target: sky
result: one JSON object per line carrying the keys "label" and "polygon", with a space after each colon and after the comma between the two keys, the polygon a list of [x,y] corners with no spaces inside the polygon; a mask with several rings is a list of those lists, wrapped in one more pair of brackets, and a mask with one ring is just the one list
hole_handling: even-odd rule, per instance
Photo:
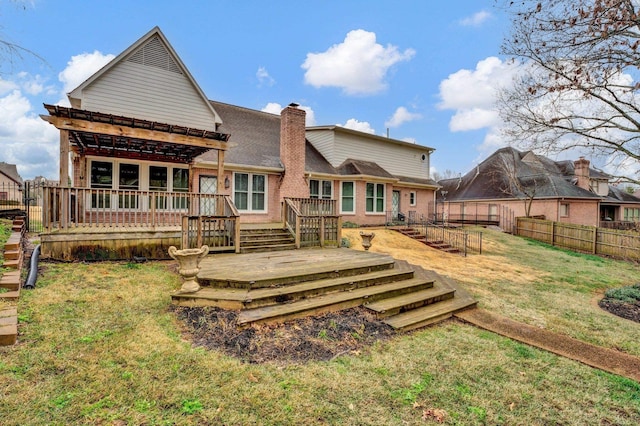
{"label": "sky", "polygon": [[254,109],[276,113],[293,101],[307,111],[307,125],[338,125],[435,148],[431,158],[432,172],[464,174],[505,143],[501,140],[499,117],[493,107],[496,88],[511,78],[514,65],[500,55],[500,46],[511,24],[491,0],[450,0],[445,2],[418,0],[297,0],[254,1],[250,0],[107,1],[0,0],[0,39],[28,50],[14,56],[0,46],[0,161],[16,164],[23,180],[41,176],[58,179],[59,131],[38,116],[46,113],[42,103],[69,105],[66,94],[157,25],[209,99]]}

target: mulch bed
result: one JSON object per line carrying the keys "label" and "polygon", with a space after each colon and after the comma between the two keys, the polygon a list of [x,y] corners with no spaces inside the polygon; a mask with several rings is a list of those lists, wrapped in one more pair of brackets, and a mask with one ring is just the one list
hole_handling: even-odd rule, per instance
{"label": "mulch bed", "polygon": [[640,301],[633,304],[629,303],[623,303],[619,301],[613,299],[609,299],[605,297],[597,303],[603,309],[617,316],[633,321],[640,323]]}
{"label": "mulch bed", "polygon": [[359,307],[321,315],[293,320],[280,324],[255,325],[249,328],[240,329],[236,326],[238,313],[213,307],[187,307],[174,306],[170,308],[184,325],[183,330],[185,336],[197,346],[218,350],[249,363],[277,362],[282,363],[302,363],[310,361],[327,361],[346,354],[357,354],[379,341],[387,340],[396,334],[393,328],[376,319],[372,313],[364,308]]}
{"label": "mulch bed", "polygon": [[[183,307],[171,305],[171,309],[182,323],[184,336],[197,346],[219,351],[248,363],[258,363],[273,362],[286,364],[313,361],[328,361],[347,354],[358,354],[380,341],[385,341],[398,333],[390,327],[378,320],[371,312],[362,307],[293,320],[280,324],[255,325],[248,328],[237,328],[238,312],[211,307]],[[510,337],[605,370],[636,379],[640,376],[628,373],[629,365],[635,370],[638,359],[624,354],[586,344],[572,339],[502,318],[488,320],[489,312],[476,309],[457,315],[461,319]],[[605,298],[599,302],[600,307],[611,313],[636,322],[640,322],[640,304],[621,303]],[[479,322],[473,320],[481,317]]]}

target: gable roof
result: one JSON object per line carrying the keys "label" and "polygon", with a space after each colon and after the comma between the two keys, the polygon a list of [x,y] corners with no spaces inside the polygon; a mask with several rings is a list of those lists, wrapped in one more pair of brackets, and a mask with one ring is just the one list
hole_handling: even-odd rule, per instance
{"label": "gable roof", "polygon": [[537,155],[531,152],[521,152],[509,146],[498,150],[463,177],[443,180],[438,183],[442,185],[442,190],[447,191],[446,200],[451,201],[486,199],[510,199],[527,197],[525,193],[534,194],[534,198],[556,198],[560,197],[598,199],[603,198],[592,192],[574,185],[573,166],[569,167],[567,162],[557,163],[545,157]]}
{"label": "gable roof", "polygon": [[[216,124],[222,122],[218,114],[209,103],[207,98],[189,71],[158,26],[156,26],[95,73],[68,94],[69,99],[74,107],[78,107],[78,104],[74,105],[74,100],[82,98],[82,91],[89,87],[133,53],[141,52],[147,47],[154,52],[148,56],[150,63],[158,64],[158,51],[162,52],[164,64],[171,69],[180,71],[187,79],[198,95],[202,100],[204,105],[209,108]],[[168,58],[164,58],[164,50],[168,53]],[[143,55],[140,55],[140,61],[144,61]]]}
{"label": "gable roof", "polygon": [[0,162],[0,172],[19,185],[23,184],[23,181],[17,170],[16,164],[11,164],[3,162]]}

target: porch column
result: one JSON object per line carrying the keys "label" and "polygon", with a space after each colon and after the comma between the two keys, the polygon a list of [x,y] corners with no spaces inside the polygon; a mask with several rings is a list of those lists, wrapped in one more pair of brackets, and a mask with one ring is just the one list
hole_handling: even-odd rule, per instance
{"label": "porch column", "polygon": [[217,194],[224,194],[225,188],[224,183],[225,179],[224,172],[224,164],[225,150],[218,150],[217,152],[218,156],[217,171],[218,176],[217,181]]}
{"label": "porch column", "polygon": [[70,220],[70,191],[63,188],[69,188],[69,155],[70,151],[69,136],[69,131],[65,130],[60,130],[60,146],[59,183],[61,199],[60,208],[60,227],[64,228],[68,227]]}
{"label": "porch column", "polygon": [[69,137],[69,130],[60,130],[60,164],[59,187],[69,187],[69,154],[70,150]]}
{"label": "porch column", "polygon": [[[218,197],[216,210],[218,213],[218,215],[224,215],[225,205],[223,198],[220,196],[226,192],[224,181],[225,181],[224,170],[224,164],[225,150],[217,150],[218,157],[217,170],[217,191]],[[237,240],[237,247],[239,247],[239,240]],[[235,224],[239,228],[239,224]]]}

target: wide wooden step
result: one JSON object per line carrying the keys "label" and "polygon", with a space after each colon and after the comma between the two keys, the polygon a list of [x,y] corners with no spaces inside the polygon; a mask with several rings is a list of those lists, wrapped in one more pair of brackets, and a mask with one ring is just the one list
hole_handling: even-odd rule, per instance
{"label": "wide wooden step", "polygon": [[314,297],[339,291],[348,291],[365,287],[410,279],[414,278],[414,270],[401,264],[395,268],[371,272],[355,276],[348,276],[311,281],[283,286],[254,289],[250,290],[234,288],[220,288],[204,287],[196,293],[176,293],[171,296],[175,304],[188,306],[215,306],[226,309],[248,309],[296,301],[305,298]]}
{"label": "wide wooden step", "polygon": [[18,299],[19,299],[20,294],[20,290],[19,288],[16,290],[4,291],[0,292],[0,300],[9,301],[14,301]]}
{"label": "wide wooden step", "polygon": [[277,251],[296,250],[295,243],[286,243],[284,244],[279,244],[253,245],[249,245],[241,246],[240,253],[246,253],[269,252]]}
{"label": "wide wooden step", "polygon": [[[364,273],[394,268],[395,260],[389,256],[384,255],[350,251],[348,256],[340,257],[340,249],[332,249],[325,252],[297,250],[295,256],[283,252],[275,253],[267,252],[248,255],[231,255],[225,258],[224,264],[219,264],[215,262],[201,262],[202,269],[198,275],[198,279],[202,286],[219,287],[230,287],[252,289],[286,285],[329,278],[334,278],[342,276],[354,276]],[[330,262],[329,267],[324,257],[320,253],[326,253]],[[247,261],[253,262],[251,267],[247,268]]]}
{"label": "wide wooden step", "polygon": [[456,290],[441,282],[436,282],[432,288],[395,297],[384,299],[364,306],[375,312],[378,318],[385,318],[428,305],[436,303],[453,298]]}
{"label": "wide wooden step", "polygon": [[422,290],[434,284],[418,277],[413,279],[362,288],[319,296],[290,303],[286,303],[241,311],[238,317],[238,325],[242,326],[251,324],[267,322],[280,322],[301,317],[340,310],[358,306],[367,301],[373,301],[385,298]]}
{"label": "wide wooden step", "polygon": [[442,301],[395,315],[382,320],[387,324],[396,329],[407,330],[411,330],[431,325],[451,317],[456,313],[476,306],[477,302],[466,293],[458,289],[456,297]]}
{"label": "wide wooden step", "polygon": [[16,250],[20,250],[21,248],[21,240],[22,236],[20,233],[16,232],[12,232],[5,244],[4,246],[4,250],[7,251]]}

